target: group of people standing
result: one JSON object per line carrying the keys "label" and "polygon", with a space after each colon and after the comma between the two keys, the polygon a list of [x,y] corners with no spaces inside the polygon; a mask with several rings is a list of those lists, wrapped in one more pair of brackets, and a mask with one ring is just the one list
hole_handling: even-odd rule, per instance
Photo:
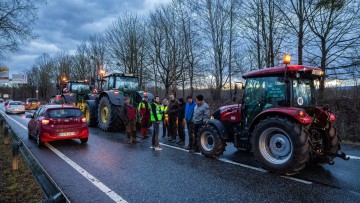
{"label": "group of people standing", "polygon": [[[204,119],[210,117],[209,105],[204,100],[203,95],[198,95],[195,102],[191,96],[187,96],[186,103],[183,98],[176,99],[173,94],[170,94],[168,98],[163,100],[160,106],[160,96],[155,96],[152,102],[148,104],[148,99],[147,95],[143,95],[143,100],[140,102],[137,110],[140,118],[141,134],[142,139],[148,138],[148,128],[151,121],[153,128],[151,149],[162,150],[159,144],[159,132],[160,122],[162,122],[163,132],[162,136],[164,139],[167,134],[168,141],[178,144],[183,148],[185,145],[185,139],[186,135],[185,130],[185,126],[187,126],[189,141],[189,145],[185,148],[191,152],[198,152],[199,150],[197,142],[197,135],[202,123]],[[130,104],[130,98],[125,98],[125,104],[123,108],[124,115],[127,115],[127,118],[123,118],[125,122],[126,132],[128,139],[128,143],[137,143],[139,142],[136,137],[136,112],[135,107]],[[179,138],[177,142],[177,137]]]}

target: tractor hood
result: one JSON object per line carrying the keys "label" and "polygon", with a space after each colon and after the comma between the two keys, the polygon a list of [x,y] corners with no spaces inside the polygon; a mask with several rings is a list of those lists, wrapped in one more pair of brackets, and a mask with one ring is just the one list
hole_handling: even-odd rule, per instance
{"label": "tractor hood", "polygon": [[241,104],[233,104],[231,105],[223,106],[218,109],[214,112],[212,116],[213,118],[218,120],[225,121],[234,122],[232,123],[240,122],[241,118]]}

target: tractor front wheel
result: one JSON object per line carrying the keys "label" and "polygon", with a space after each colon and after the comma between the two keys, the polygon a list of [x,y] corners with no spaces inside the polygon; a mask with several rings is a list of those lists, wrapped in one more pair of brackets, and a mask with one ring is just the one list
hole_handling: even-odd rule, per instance
{"label": "tractor front wheel", "polygon": [[223,154],[226,145],[224,141],[222,140],[218,130],[212,125],[206,124],[199,129],[198,135],[198,139],[199,149],[200,149],[202,154],[207,157],[215,158]]}
{"label": "tractor front wheel", "polygon": [[[87,104],[86,103],[84,110],[85,117],[88,125],[90,127],[96,127],[98,122],[96,116],[95,112],[92,112],[92,111],[89,105]],[[94,109],[93,111],[95,111]]]}
{"label": "tractor front wheel", "polygon": [[98,118],[98,124],[101,129],[105,131],[117,131],[121,129],[123,127],[121,118],[120,116],[121,106],[113,105],[110,101],[108,97],[104,96],[105,97],[102,97],[99,103]]}
{"label": "tractor front wheel", "polygon": [[300,124],[282,117],[269,117],[259,122],[252,134],[252,149],[256,159],[263,167],[272,172],[289,175],[295,174],[305,167],[309,159],[309,155],[310,145],[308,140],[309,138],[308,134],[304,127]]}

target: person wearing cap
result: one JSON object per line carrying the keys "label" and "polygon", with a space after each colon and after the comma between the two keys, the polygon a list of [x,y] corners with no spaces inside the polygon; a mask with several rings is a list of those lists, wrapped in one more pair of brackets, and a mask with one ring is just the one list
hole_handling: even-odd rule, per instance
{"label": "person wearing cap", "polygon": [[180,145],[180,146],[184,146],[185,144],[185,128],[184,130],[185,125],[184,121],[185,115],[185,109],[186,105],[183,98],[179,98],[179,107],[177,121],[177,126],[179,138],[180,140],[176,143]]}
{"label": "person wearing cap", "polygon": [[166,113],[168,109],[168,100],[166,99],[165,98],[162,102],[162,107],[161,105],[160,110],[162,114],[162,118],[163,130],[162,137],[166,137],[165,136],[169,130],[168,128],[169,128],[168,114]]}
{"label": "person wearing cap", "polygon": [[155,148],[156,151],[162,150],[159,143],[159,137],[158,139],[159,131],[159,126],[160,122],[162,119],[162,114],[160,113],[159,102],[159,96],[155,96],[152,103],[151,104],[151,120],[153,127],[152,140],[152,144],[151,148]]}
{"label": "person wearing cap", "polygon": [[177,129],[176,123],[178,114],[179,106],[178,102],[175,98],[173,94],[170,94],[169,97],[169,103],[167,113],[169,117],[169,125],[168,138],[168,142],[172,141],[173,139],[173,142],[176,142]]}
{"label": "person wearing cap", "polygon": [[145,139],[149,137],[148,134],[148,128],[150,124],[150,106],[148,102],[148,97],[146,93],[144,93],[143,96],[143,100],[139,103],[138,107],[138,111],[140,116],[141,132],[142,139]]}
{"label": "person wearing cap", "polygon": [[123,116],[122,120],[124,121],[125,125],[126,134],[128,139],[128,143],[138,143],[138,141],[136,138],[136,117],[135,108],[130,103],[130,98],[126,97],[125,96],[124,102],[125,100],[125,104],[123,106],[123,114],[120,114]]}
{"label": "person wearing cap", "polygon": [[202,125],[204,119],[206,118],[210,118],[210,114],[209,107],[207,103],[205,103],[203,95],[197,95],[196,98],[196,105],[194,109],[193,121],[194,123],[194,139],[192,148],[194,148],[188,152],[199,152],[198,144],[197,142],[198,136],[198,132],[200,128]]}
{"label": "person wearing cap", "polygon": [[187,150],[191,150],[193,145],[194,137],[194,126],[193,119],[194,109],[196,105],[195,101],[193,99],[191,95],[187,96],[187,101],[185,109],[185,119],[188,131],[189,143],[187,147],[186,148]]}

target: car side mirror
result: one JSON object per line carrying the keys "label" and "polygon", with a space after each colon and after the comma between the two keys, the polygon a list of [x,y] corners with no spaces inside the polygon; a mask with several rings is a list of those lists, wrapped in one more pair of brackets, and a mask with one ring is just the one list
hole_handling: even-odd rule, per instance
{"label": "car side mirror", "polygon": [[27,113],[26,118],[33,118],[33,115],[32,114],[28,114]]}

